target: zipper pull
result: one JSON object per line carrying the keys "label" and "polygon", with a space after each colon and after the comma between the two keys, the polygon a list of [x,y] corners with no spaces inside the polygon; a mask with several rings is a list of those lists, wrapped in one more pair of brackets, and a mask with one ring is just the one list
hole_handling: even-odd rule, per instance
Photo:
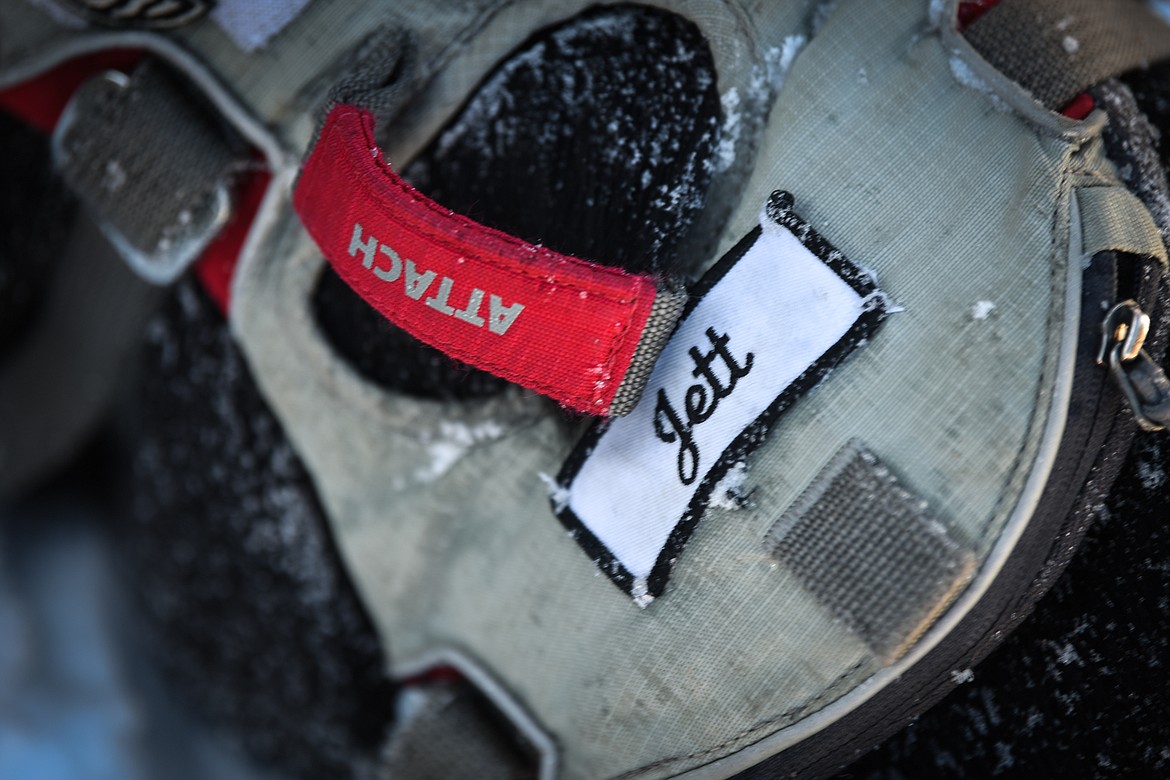
{"label": "zipper pull", "polygon": [[1150,326],[1149,318],[1132,299],[1114,305],[1102,322],[1102,340],[1097,359],[1099,365],[1108,365],[1115,380],[1121,389],[1140,427],[1148,431],[1164,430],[1170,423],[1170,381],[1162,369],[1143,348]]}

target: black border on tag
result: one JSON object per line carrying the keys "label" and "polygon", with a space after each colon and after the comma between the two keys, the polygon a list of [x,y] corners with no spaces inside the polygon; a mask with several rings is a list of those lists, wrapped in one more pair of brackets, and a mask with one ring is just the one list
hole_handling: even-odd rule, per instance
{"label": "black border on tag", "polygon": [[[663,593],[675,562],[708,507],[712,491],[732,466],[745,458],[760,445],[779,416],[814,388],[858,346],[872,335],[888,313],[883,296],[877,295],[878,289],[872,276],[853,263],[793,211],[793,196],[788,192],[774,191],[768,200],[765,211],[767,217],[788,230],[813,254],[821,260],[863,299],[869,298],[870,303],[846,333],[816,361],[782,391],[770,405],[731,442],[703,477],[686,509],[669,536],[647,580],[647,595],[655,599]],[[632,597],[635,578],[575,514],[566,501],[558,512],[556,498],[552,501],[554,513],[590,558],[623,591]],[[678,325],[686,320],[701,300],[753,246],[763,232],[758,225],[724,255],[693,287]],[[613,420],[603,418],[590,427],[564,463],[557,476],[557,486],[571,495],[572,483]]]}

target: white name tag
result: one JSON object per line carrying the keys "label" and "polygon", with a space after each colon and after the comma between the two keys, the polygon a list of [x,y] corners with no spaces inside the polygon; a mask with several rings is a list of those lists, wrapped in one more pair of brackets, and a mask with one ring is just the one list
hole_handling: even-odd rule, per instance
{"label": "white name tag", "polygon": [[600,422],[586,436],[560,472],[554,503],[558,516],[597,565],[642,607],[662,593],[676,558],[707,508],[714,486],[760,442],[773,422],[791,404],[822,381],[829,372],[872,333],[885,314],[884,299],[869,274],[855,266],[791,211],[791,195],[777,192],[770,199],[758,227],[725,256],[700,281],[683,318],[658,361],[638,406],[627,416]]}

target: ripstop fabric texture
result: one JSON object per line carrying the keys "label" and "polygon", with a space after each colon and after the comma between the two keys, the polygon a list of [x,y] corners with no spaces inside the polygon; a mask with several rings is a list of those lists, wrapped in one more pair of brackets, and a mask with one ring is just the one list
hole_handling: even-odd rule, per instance
{"label": "ripstop fabric texture", "polygon": [[[395,657],[405,662],[440,644],[468,646],[563,745],[564,776],[669,776],[725,758],[778,734],[879,671],[880,661],[766,553],[761,542],[776,516],[764,510],[715,508],[688,543],[664,596],[642,611],[595,569],[551,516],[539,474],[555,475],[576,438],[561,421],[511,392],[459,405],[385,394],[344,369],[316,331],[305,303],[322,265],[315,248],[282,218],[271,226],[272,241],[241,267],[233,316],[259,380],[319,484],[345,559]],[[803,215],[849,257],[861,258],[903,313],[891,315],[876,339],[791,410],[749,462],[744,487],[763,506],[786,507],[836,449],[858,434],[883,461],[895,465],[909,490],[946,510],[950,533],[984,557],[1024,494],[1057,379],[1068,277],[1068,191],[1075,170],[1109,173],[1097,149],[994,109],[989,96],[957,82],[950,69],[951,50],[936,36],[913,36],[929,20],[927,3],[908,2],[878,9],[842,2],[791,61],[756,156],[734,154],[739,165],[761,161],[719,243],[728,248],[751,230],[769,193],[780,185],[793,192]],[[478,81],[455,64],[505,59],[508,40],[523,40],[542,19],[500,13],[418,100],[458,107]],[[409,157],[445,126],[422,110],[389,133],[382,145],[388,158]],[[791,6],[779,6],[758,52],[811,32]],[[753,93],[748,65],[719,71],[721,96],[768,101],[772,80]],[[708,13],[694,16],[723,57],[745,44]],[[953,331],[963,350],[936,350],[937,327]],[[998,315],[978,320],[970,312],[983,299],[995,299]],[[1005,327],[1023,320],[1045,326],[1006,338]],[[512,38],[494,38],[507,19],[518,30]],[[839,150],[833,156],[795,154],[802,148]],[[446,496],[473,496],[453,513]],[[751,666],[725,666],[728,658],[753,658]],[[917,399],[914,414],[900,412],[908,395]],[[740,140],[753,138],[744,110]],[[321,397],[336,400],[322,415]]]}
{"label": "ripstop fabric texture", "polygon": [[[1132,201],[1103,194],[1123,182],[1101,146],[1102,115],[1080,122],[1046,114],[1021,87],[987,78],[987,64],[949,39],[927,2],[846,0],[828,7],[661,2],[686,15],[710,44],[720,120],[697,129],[711,151],[706,200],[676,252],[695,276],[755,229],[772,190],[792,191],[804,220],[878,279],[891,315],[870,340],[780,416],[723,491],[672,564],[671,578],[653,604],[640,611],[580,551],[552,514],[560,491],[553,477],[568,459],[585,426],[506,384],[463,403],[368,382],[322,333],[316,295],[329,271],[287,196],[294,166],[277,171],[234,282],[230,327],[241,354],[218,364],[240,366],[240,391],[272,413],[256,415],[258,450],[279,453],[287,483],[268,493],[256,463],[240,454],[250,482],[239,490],[248,509],[320,506],[320,512],[292,511],[310,538],[337,540],[337,571],[349,573],[391,660],[362,655],[367,668],[404,669],[437,650],[467,647],[495,682],[557,741],[564,778],[673,776],[693,771],[729,776],[807,737],[816,723],[835,720],[906,669],[917,649],[877,635],[809,577],[799,556],[777,558],[765,543],[783,510],[799,501],[835,453],[859,438],[952,543],[933,555],[976,560],[971,594],[996,573],[997,562],[1033,512],[1061,437],[1074,360],[1085,249],[1126,239],[1128,250],[1154,247]],[[385,156],[411,164],[429,144],[481,138],[492,117],[469,110],[493,82],[482,74],[515,58],[540,73],[535,36],[547,51],[565,43],[545,27],[571,20],[584,4],[549,0],[524,6],[465,3],[445,15],[422,3],[333,15],[312,3],[251,62],[214,27],[194,25],[171,38],[196,49],[288,146],[300,149],[316,131],[309,110],[328,104],[326,83],[354,66],[356,45],[375,27],[410,30],[411,75],[393,108],[412,107],[378,139]],[[240,434],[231,401],[175,382],[168,403],[202,406],[228,438]],[[587,26],[618,49],[639,43],[608,9],[591,12]],[[311,38],[325,43],[275,77],[273,63]],[[157,481],[158,504],[185,497],[186,482]],[[185,448],[176,445],[159,471],[182,474]],[[346,250],[375,236],[365,224],[342,235]],[[1119,213],[1144,230],[1137,238],[1112,231]],[[533,88],[537,103],[554,104],[552,79]],[[345,631],[370,638],[357,606]],[[0,66],[28,53],[23,43],[0,55]],[[258,531],[244,549],[272,552]],[[946,602],[951,589],[942,587],[923,601]],[[200,311],[179,293],[183,317]],[[727,333],[703,334],[714,351]],[[665,486],[648,480],[646,502]],[[468,181],[467,199],[488,198]]]}

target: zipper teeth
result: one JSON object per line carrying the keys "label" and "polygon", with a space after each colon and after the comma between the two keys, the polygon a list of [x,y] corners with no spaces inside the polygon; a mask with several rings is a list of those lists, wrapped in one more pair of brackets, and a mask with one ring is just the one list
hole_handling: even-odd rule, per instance
{"label": "zipper teeth", "polygon": [[673,333],[688,297],[684,290],[664,289],[659,287],[652,308],[630,364],[608,409],[608,414],[615,416],[627,414],[637,405],[651,372],[668,340]]}

